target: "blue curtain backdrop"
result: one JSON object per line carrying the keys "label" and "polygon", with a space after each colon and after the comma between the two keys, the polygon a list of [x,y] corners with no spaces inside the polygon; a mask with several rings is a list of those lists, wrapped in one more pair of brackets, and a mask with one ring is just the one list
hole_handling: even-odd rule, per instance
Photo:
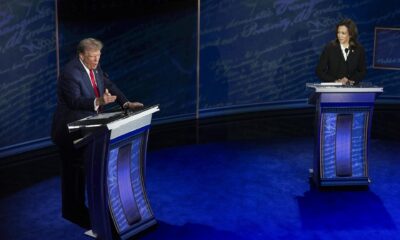
{"label": "blue curtain backdrop", "polygon": [[0,149],[7,146],[39,139],[48,137],[50,133],[50,124],[56,101],[55,89],[56,85],[56,44],[55,4],[54,0],[34,0],[30,1],[9,0],[0,2],[0,90],[1,94],[0,103]]}
{"label": "blue curtain backdrop", "polygon": [[216,0],[202,0],[201,5],[200,88],[200,112],[207,114],[222,114],[229,109],[236,108],[242,111],[258,105],[261,110],[271,106],[292,104],[308,97],[309,92],[305,88],[305,83],[319,81],[315,75],[315,67],[325,44],[335,38],[335,26],[342,18],[352,18],[358,25],[360,42],[365,48],[367,54],[368,74],[365,81],[385,87],[384,97],[400,98],[400,84],[398,71],[387,71],[372,69],[372,58],[374,39],[374,27],[379,26],[400,27],[400,9],[399,4],[391,1],[380,1],[366,0],[362,1],[324,0],[295,1],[291,0],[266,1],[262,0],[247,1]]}
{"label": "blue curtain backdrop", "polygon": [[[310,0],[306,1],[278,0],[274,1],[256,0],[249,1],[213,0],[200,1],[200,40],[199,87],[196,83],[197,57],[197,11],[198,1],[169,0],[161,1],[88,1],[58,1],[60,58],[60,68],[74,55],[77,42],[85,37],[97,37],[105,43],[101,66],[130,99],[141,101],[147,105],[159,103],[162,111],[154,116],[156,121],[175,121],[194,118],[198,110],[201,117],[212,115],[222,115],[232,111],[243,112],[256,109],[260,110],[305,105],[308,93],[304,83],[317,81],[314,69],[324,45],[335,37],[334,27],[339,20],[346,17],[352,18],[358,24],[360,41],[366,49],[368,69],[366,81],[384,87],[383,99],[400,102],[400,71],[372,69],[375,27],[400,27],[400,6],[394,1]],[[0,88],[2,95],[0,102],[0,152],[14,145],[49,138],[51,118],[56,102],[56,42],[55,0],[15,1],[0,1]],[[197,87],[199,88],[199,109],[196,109]]]}

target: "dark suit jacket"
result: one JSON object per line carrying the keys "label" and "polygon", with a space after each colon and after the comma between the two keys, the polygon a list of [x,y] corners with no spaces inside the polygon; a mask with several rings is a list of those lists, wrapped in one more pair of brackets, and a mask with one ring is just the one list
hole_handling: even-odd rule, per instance
{"label": "dark suit jacket", "polygon": [[[91,115],[95,114],[94,107],[95,94],[88,75],[78,57],[76,57],[67,64],[58,79],[57,94],[58,97],[56,110],[54,114],[53,119],[51,134],[52,139],[57,145],[61,146],[65,144],[72,144],[67,129],[67,124]],[[121,106],[128,100],[123,94],[104,74],[99,65],[96,70],[94,70],[96,81],[101,95],[103,95],[106,87],[111,94],[117,96],[117,103]]]}
{"label": "dark suit jacket", "polygon": [[333,41],[326,45],[320,57],[320,59],[316,69],[316,73],[322,82],[333,82],[338,79],[346,77],[350,80],[355,81],[356,84],[360,82],[364,78],[366,74],[365,57],[365,53],[363,47],[359,45],[355,47],[350,47],[348,57],[346,62],[345,60],[339,42]]}

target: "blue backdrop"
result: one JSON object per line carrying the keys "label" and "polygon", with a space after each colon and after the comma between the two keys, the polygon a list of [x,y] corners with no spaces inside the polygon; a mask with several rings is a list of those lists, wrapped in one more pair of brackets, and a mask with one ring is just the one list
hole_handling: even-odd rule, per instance
{"label": "blue backdrop", "polygon": [[0,90],[1,94],[0,103],[0,150],[8,146],[33,141],[44,138],[48,139],[52,115],[56,100],[55,92],[56,84],[56,44],[55,4],[54,0],[35,0],[29,1],[9,0],[0,2]]}
{"label": "blue backdrop", "polygon": [[[304,84],[317,81],[314,69],[324,45],[335,37],[335,25],[341,18],[351,17],[358,25],[361,42],[366,49],[368,69],[366,81],[383,86],[385,91],[381,98],[399,103],[400,95],[399,72],[394,70],[372,69],[375,27],[400,27],[400,9],[396,1],[309,0],[305,1],[283,0],[270,1],[260,0],[243,1],[221,0],[204,0],[200,2],[200,35],[197,35],[198,1],[128,1],[102,2],[96,5],[91,1],[58,1],[59,24],[55,20],[55,0],[15,1],[0,2],[0,85],[2,96],[0,103],[0,153],[19,144],[31,144],[44,139],[48,141],[52,116],[56,100],[56,25],[59,29],[60,68],[74,55],[78,41],[86,37],[97,37],[105,43],[102,58],[102,67],[131,100],[141,101],[147,105],[159,103],[162,111],[154,116],[157,122],[176,121],[195,118],[197,112],[201,117],[237,112],[304,106],[309,93]],[[197,49],[200,61],[197,66]],[[201,43],[197,48],[197,36]],[[196,73],[199,69],[199,80]]]}
{"label": "blue backdrop", "polygon": [[342,18],[352,18],[358,25],[360,40],[367,53],[368,74],[365,80],[374,84],[384,86],[385,92],[382,97],[392,98],[398,101],[400,96],[400,89],[399,72],[372,69],[372,58],[374,39],[374,27],[379,26],[400,26],[400,9],[397,3],[390,1],[378,1],[366,0],[362,1],[324,0],[295,1],[291,0],[264,1],[260,0],[249,1],[213,0],[202,0],[201,4],[200,101],[200,111],[206,114],[219,114],[236,109],[235,111],[245,111],[256,106],[260,109],[304,103],[309,93],[305,87],[305,83],[319,81],[315,74],[315,67],[325,44],[335,38],[335,26]]}

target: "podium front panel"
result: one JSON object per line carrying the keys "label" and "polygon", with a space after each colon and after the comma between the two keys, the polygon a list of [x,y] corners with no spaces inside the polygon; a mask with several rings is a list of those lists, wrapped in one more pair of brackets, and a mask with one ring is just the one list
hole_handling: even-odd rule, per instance
{"label": "podium front panel", "polygon": [[384,88],[363,84],[353,86],[341,85],[337,83],[324,83],[320,84],[307,84],[307,86],[315,90],[311,98],[312,102],[316,107],[315,143],[313,177],[318,186],[354,186],[367,185],[371,182],[368,176],[368,148],[372,117],[375,100],[378,94],[382,93]]}
{"label": "podium front panel", "polygon": [[145,172],[147,144],[152,114],[160,110],[157,105],[132,113],[121,112],[111,113],[103,113],[85,118],[67,125],[70,132],[82,136],[74,142],[76,147],[85,149],[86,156],[85,165],[89,211],[93,233],[100,239],[128,239],[140,232],[156,224],[147,196],[145,188]]}
{"label": "podium front panel", "polygon": [[[320,134],[321,144],[320,154],[321,154],[320,160],[321,164],[320,175],[321,179],[335,179],[339,177],[367,177],[367,143],[368,145],[367,136],[369,112],[364,112],[350,111],[347,108],[344,112],[337,111],[333,112],[329,112],[329,109],[325,109],[322,113],[320,126],[321,130]],[[340,116],[346,116],[351,119],[351,123],[350,128],[345,128],[341,123]],[[348,154],[342,154],[338,153],[342,148],[350,150]],[[347,165],[344,168],[341,164]]]}
{"label": "podium front panel", "polygon": [[118,141],[113,141],[110,147],[107,171],[107,189],[109,197],[109,205],[110,213],[119,236],[130,235],[134,235],[144,225],[154,220],[153,214],[146,194],[144,183],[144,176],[146,144],[150,127],[144,127],[135,131],[135,134],[126,135],[126,138],[119,138]]}

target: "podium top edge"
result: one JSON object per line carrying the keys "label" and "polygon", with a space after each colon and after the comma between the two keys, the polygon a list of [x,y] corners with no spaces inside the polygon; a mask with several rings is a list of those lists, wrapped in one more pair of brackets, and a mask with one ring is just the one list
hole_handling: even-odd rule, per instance
{"label": "podium top edge", "polygon": [[109,127],[113,125],[117,122],[124,121],[128,121],[146,116],[146,115],[150,115],[156,112],[160,111],[159,105],[155,105],[133,112],[127,114],[122,111],[120,112],[113,112],[103,113],[95,115],[90,116],[68,124],[68,128],[70,131],[76,129],[83,128],[81,127],[88,128],[96,128],[100,127],[105,126]]}
{"label": "podium top edge", "polygon": [[353,86],[333,84],[328,84],[312,83],[308,83],[307,82],[306,87],[315,89],[315,92],[336,93],[379,93],[383,92],[383,87],[367,85]]}

